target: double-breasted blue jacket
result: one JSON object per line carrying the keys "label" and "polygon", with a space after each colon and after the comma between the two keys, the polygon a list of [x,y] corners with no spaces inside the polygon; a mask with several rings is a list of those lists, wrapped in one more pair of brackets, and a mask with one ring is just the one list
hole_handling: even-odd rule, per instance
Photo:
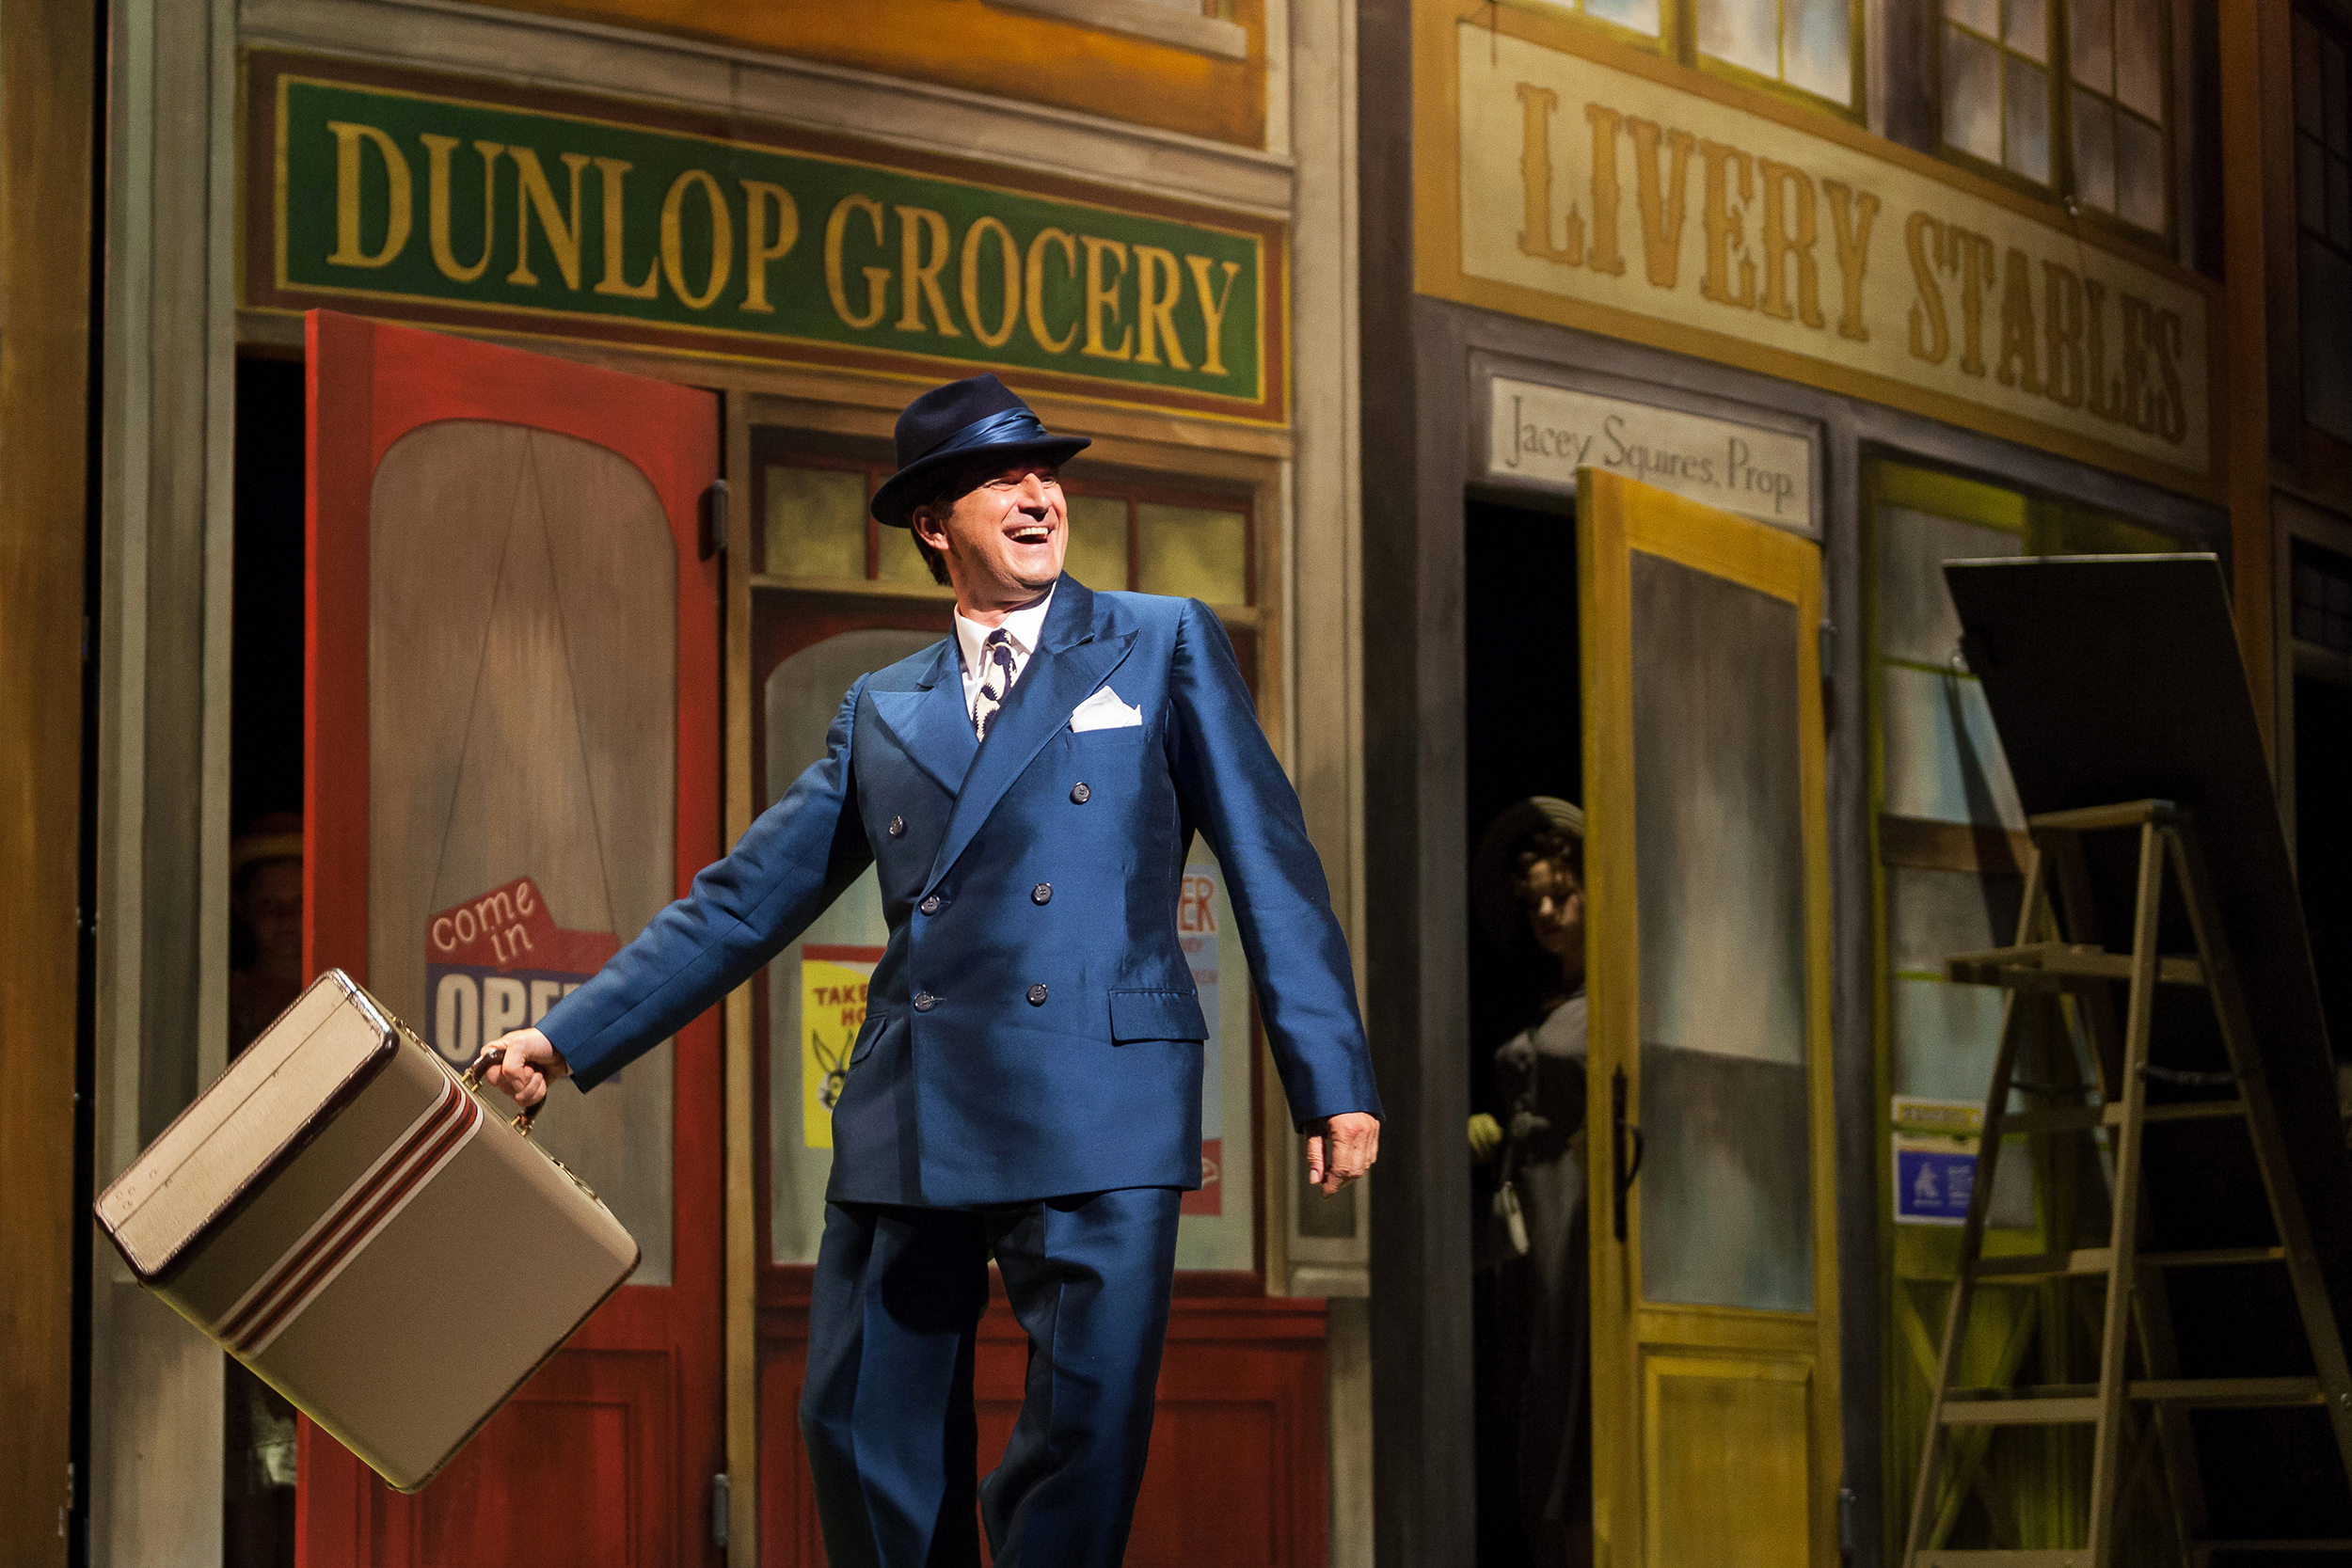
{"label": "double-breasted blue jacket", "polygon": [[[982,744],[974,737],[953,638],[852,684],[829,732],[828,751],[675,903],[540,1024],[587,1089],[721,998],[794,939],[869,863],[877,867],[889,933],[834,1122],[833,1201],[945,1206],[1001,1204],[1130,1186],[1198,1187],[1204,1019],[1176,928],[1181,875],[1196,831],[1219,856],[1280,1079],[1295,1121],[1379,1108],[1341,929],[1293,790],[1267,744],[1221,624],[1198,601],[1089,590],[1063,577],[1031,657]],[[1072,709],[1105,685],[1142,722],[1073,732]]]}

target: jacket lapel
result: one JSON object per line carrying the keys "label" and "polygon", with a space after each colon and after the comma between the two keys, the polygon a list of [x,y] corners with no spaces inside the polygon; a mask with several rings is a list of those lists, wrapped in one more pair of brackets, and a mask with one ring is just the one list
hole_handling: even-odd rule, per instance
{"label": "jacket lapel", "polygon": [[960,659],[952,636],[943,643],[930,670],[909,691],[868,691],[878,715],[907,754],[952,798],[961,789],[978,746],[973,726],[961,705]]}
{"label": "jacket lapel", "polygon": [[1093,594],[1073,578],[1064,575],[1056,592],[1039,644],[991,725],[987,742],[978,745],[949,817],[945,837],[925,883],[927,894],[946,875],[1009,788],[1051,737],[1065,725],[1073,707],[1112,673],[1131,647],[1135,633],[1098,638],[1094,621]]}

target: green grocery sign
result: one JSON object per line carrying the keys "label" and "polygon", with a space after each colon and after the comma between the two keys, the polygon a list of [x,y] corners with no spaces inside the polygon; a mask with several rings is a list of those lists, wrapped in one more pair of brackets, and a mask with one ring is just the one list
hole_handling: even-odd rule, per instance
{"label": "green grocery sign", "polygon": [[738,126],[647,125],[643,106],[488,102],[509,90],[257,54],[251,57],[247,102],[275,123],[249,127],[248,189],[266,148],[268,213],[251,213],[247,302],[268,309],[335,304],[377,314],[930,375],[982,365],[1034,387],[1252,420],[1286,418],[1279,344],[1282,238],[1279,225],[1133,197],[898,152]]}

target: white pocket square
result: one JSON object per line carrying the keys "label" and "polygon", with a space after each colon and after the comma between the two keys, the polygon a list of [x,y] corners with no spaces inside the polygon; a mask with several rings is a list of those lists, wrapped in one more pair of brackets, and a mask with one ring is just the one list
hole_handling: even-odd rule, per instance
{"label": "white pocket square", "polygon": [[1122,703],[1112,689],[1106,686],[1096,690],[1073,710],[1069,722],[1073,733],[1120,727],[1139,727],[1143,721],[1138,707]]}

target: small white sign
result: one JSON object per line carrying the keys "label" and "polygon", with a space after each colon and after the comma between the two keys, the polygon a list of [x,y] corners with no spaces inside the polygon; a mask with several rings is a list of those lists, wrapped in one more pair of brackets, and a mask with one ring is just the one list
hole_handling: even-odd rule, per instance
{"label": "small white sign", "polygon": [[1801,436],[1613,398],[1499,377],[1491,381],[1489,477],[1573,485],[1577,468],[1589,466],[1623,475],[1695,500],[1812,536],[1816,531],[1812,509],[1810,442]]}

